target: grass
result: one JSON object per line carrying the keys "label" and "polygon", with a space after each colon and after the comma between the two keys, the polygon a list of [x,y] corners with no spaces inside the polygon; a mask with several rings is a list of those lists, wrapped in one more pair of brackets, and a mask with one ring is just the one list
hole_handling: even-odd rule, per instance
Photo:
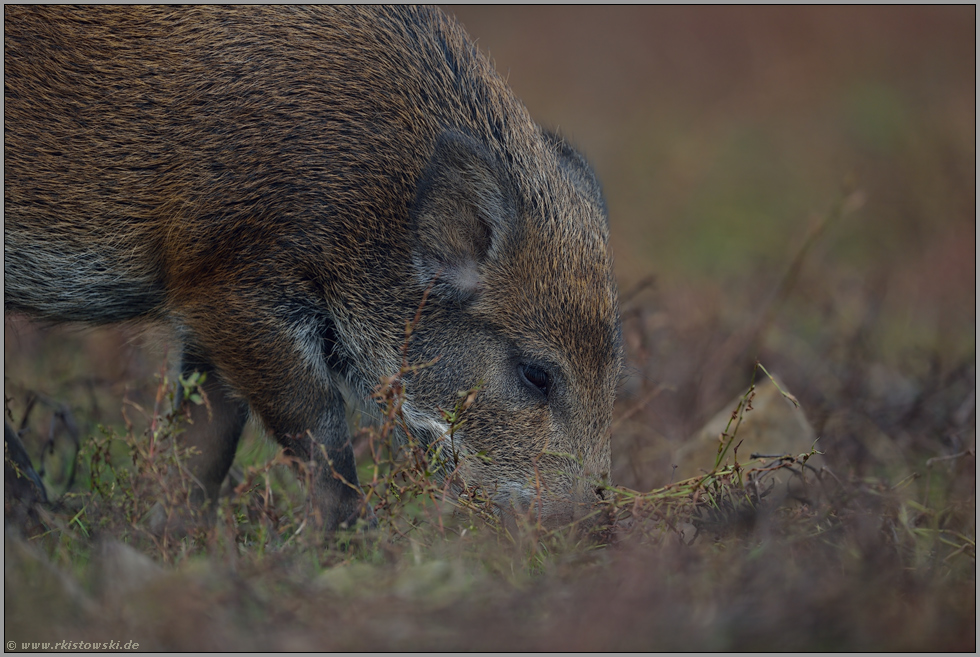
{"label": "grass", "polygon": [[[395,375],[376,391],[384,421],[359,434],[360,473],[378,520],[377,527],[339,533],[327,542],[310,530],[303,468],[253,433],[245,440],[212,527],[185,536],[150,533],[145,518],[160,500],[168,511],[189,510],[190,485],[178,439],[187,417],[171,410],[177,388],[161,368],[140,400],[126,399],[121,428],[94,423],[81,412],[52,406],[51,417],[97,430],[81,431],[80,450],[61,437],[55,447],[77,454],[72,485],[38,513],[21,535],[7,533],[5,591],[7,638],[24,643],[52,638],[132,640],[149,649],[514,650],[518,649],[611,650],[689,649],[708,650],[969,649],[974,642],[975,540],[974,452],[970,449],[925,460],[910,476],[875,476],[808,464],[818,451],[769,455],[742,455],[739,429],[755,410],[756,380],[772,376],[757,362],[703,473],[648,490],[609,487],[601,531],[585,537],[572,527],[543,528],[531,514],[504,527],[478,495],[454,501],[436,472],[443,454],[410,441],[393,445],[402,391]],[[479,395],[465,394],[447,420],[460,422]],[[7,418],[16,420],[17,399],[7,396]],[[195,396],[194,382],[185,382],[184,395]]]}

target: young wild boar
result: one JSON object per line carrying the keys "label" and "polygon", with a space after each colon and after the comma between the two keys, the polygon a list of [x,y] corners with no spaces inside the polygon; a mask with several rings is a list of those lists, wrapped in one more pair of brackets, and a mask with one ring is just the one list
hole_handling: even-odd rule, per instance
{"label": "young wild boar", "polygon": [[366,399],[382,378],[399,371],[406,322],[415,315],[427,287],[433,286],[408,350],[410,363],[438,362],[407,377],[404,416],[413,435],[431,443],[447,430],[441,409],[452,409],[461,390],[482,386],[453,442],[466,458],[461,472],[469,484],[478,485],[505,511],[533,509],[551,524],[572,519],[593,507],[610,467],[610,422],[621,361],[617,294],[608,247],[608,222],[600,187],[585,160],[562,139],[540,128],[456,23],[436,9],[401,7],[6,7],[5,12],[5,309],[56,322],[160,321],[171,325],[182,346],[182,371],[205,371],[213,418],[197,406],[187,440],[201,451],[190,464],[202,486],[200,502],[214,499],[232,463],[240,433],[251,412],[289,452],[320,465],[311,495],[328,530],[365,514],[346,422],[344,390],[353,404]]}

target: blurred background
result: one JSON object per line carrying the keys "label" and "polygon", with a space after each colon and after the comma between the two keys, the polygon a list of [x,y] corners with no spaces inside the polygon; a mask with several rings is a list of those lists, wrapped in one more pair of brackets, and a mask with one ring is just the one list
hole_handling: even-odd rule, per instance
{"label": "blurred background", "polygon": [[620,415],[634,413],[614,431],[615,482],[642,488],[662,483],[672,464],[659,447],[681,443],[748,385],[756,357],[797,395],[829,458],[848,470],[959,449],[975,440],[976,218],[976,7],[499,7],[447,6],[489,56],[540,124],[560,131],[593,162],[607,196],[631,370],[622,394]]}
{"label": "blurred background", "polygon": [[[562,133],[590,159],[603,183],[611,216],[612,246],[620,287],[628,363],[613,434],[614,483],[646,490],[669,481],[681,447],[749,385],[757,358],[800,399],[811,437],[844,475],[886,470],[896,476],[928,458],[959,453],[975,444],[976,216],[976,7],[526,7],[448,6],[539,122]],[[5,319],[5,394],[32,455],[67,432],[64,411],[73,409],[84,436],[99,422],[119,424],[121,398],[150,408],[167,340],[133,325],[103,329],[39,327],[10,316]],[[55,490],[60,476],[52,464],[45,475]]]}

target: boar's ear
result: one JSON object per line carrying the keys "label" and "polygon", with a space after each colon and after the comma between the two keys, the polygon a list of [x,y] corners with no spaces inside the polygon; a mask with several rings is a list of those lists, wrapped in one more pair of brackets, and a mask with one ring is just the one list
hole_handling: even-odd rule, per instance
{"label": "boar's ear", "polygon": [[608,225],[608,214],[605,198],[600,184],[592,168],[586,159],[557,133],[549,131],[544,131],[545,141],[557,152],[562,169],[569,177],[577,189],[585,195],[592,197],[602,210],[603,217]]}
{"label": "boar's ear", "polygon": [[480,292],[481,286],[481,264],[499,254],[503,244],[515,227],[516,215],[514,196],[508,177],[502,168],[479,142],[458,132],[446,131],[439,136],[427,167],[421,176],[411,214],[413,230],[413,262],[419,282],[426,287],[436,280],[433,293],[463,302]]}

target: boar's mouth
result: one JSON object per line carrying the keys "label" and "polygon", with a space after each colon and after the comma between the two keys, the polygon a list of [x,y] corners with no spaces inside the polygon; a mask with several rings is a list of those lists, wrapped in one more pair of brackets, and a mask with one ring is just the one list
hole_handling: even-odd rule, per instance
{"label": "boar's mouth", "polygon": [[531,524],[539,524],[546,529],[556,529],[572,525],[581,532],[588,531],[603,522],[600,504],[600,496],[594,492],[587,494],[581,491],[558,494],[515,483],[510,482],[498,485],[491,498],[498,512],[498,516],[507,528],[512,529],[517,525],[519,519],[524,520]]}
{"label": "boar's mouth", "polygon": [[459,499],[474,485],[492,503],[494,513],[508,529],[515,529],[520,518],[551,530],[574,524],[578,530],[588,530],[602,523],[600,509],[602,495],[591,477],[583,476],[564,482],[557,487],[550,485],[537,487],[532,484],[497,480],[493,477],[481,476],[466,466],[471,456],[466,448],[465,431],[458,429],[450,436],[449,426],[417,411],[410,403],[404,403],[402,409],[404,418],[414,437],[426,445],[441,443],[439,477],[448,477],[454,480],[448,487],[449,496]]}

